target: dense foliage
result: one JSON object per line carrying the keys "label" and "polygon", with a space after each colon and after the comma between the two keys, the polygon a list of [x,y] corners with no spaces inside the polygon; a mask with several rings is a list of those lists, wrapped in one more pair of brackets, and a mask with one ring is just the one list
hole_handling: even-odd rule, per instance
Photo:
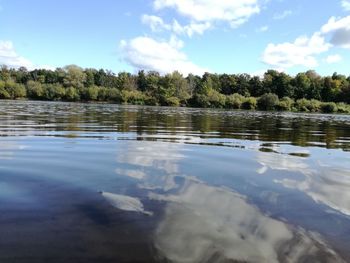
{"label": "dense foliage", "polygon": [[180,73],[175,72],[163,76],[156,72],[148,72],[140,71],[135,75],[123,71],[117,75],[110,71],[91,69],[83,69],[74,65],[54,70],[38,69],[30,71],[24,68],[14,69],[2,66],[0,70],[0,99],[11,99],[26,98],[40,100],[87,101],[94,101],[150,105],[183,106],[241,109],[250,109],[318,112],[331,112],[350,113],[350,78],[336,73],[331,76],[321,77],[313,71],[298,74],[294,77],[272,70],[267,71],[262,78],[245,74],[216,74],[206,73],[202,76],[190,75],[184,78]]}

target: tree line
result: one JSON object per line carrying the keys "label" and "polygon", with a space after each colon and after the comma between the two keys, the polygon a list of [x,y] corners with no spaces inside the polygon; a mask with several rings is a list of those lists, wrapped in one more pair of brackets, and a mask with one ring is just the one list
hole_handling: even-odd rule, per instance
{"label": "tree line", "polygon": [[148,105],[181,106],[238,109],[248,109],[317,112],[331,112],[350,113],[350,77],[335,73],[331,76],[320,76],[314,71],[303,72],[293,76],[273,70],[268,70],[263,77],[253,76],[246,74],[219,74],[205,73],[201,76],[189,74],[186,78],[178,72],[162,75],[154,71],[145,72],[141,70],[136,74],[121,72],[117,74],[107,70],[83,69],[73,64],[56,70],[38,69],[29,71],[25,68],[14,69],[2,66],[0,70],[0,99],[16,99],[25,98],[39,100],[70,101],[94,101]]}

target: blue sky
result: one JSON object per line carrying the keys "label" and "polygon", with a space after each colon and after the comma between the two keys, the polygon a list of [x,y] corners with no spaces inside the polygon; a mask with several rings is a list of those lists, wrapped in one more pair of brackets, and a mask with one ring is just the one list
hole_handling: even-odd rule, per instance
{"label": "blue sky", "polygon": [[124,71],[135,72],[140,69],[156,70],[162,73],[178,70],[186,75],[190,72],[201,74],[206,71],[220,73],[239,73],[260,74],[268,69],[275,69],[292,74],[312,69],[323,75],[331,74],[335,72],[350,75],[350,0],[176,0],[132,0],[128,1],[116,0],[46,0],[0,0],[0,64],[6,64],[13,67],[25,66],[30,69],[42,67],[49,68],[61,67],[71,64],[76,64],[84,68],[88,67],[109,69],[115,72]]}

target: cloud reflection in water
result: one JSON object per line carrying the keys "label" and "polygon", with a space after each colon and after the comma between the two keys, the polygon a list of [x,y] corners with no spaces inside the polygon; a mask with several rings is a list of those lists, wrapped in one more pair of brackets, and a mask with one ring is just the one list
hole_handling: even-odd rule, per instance
{"label": "cloud reflection in water", "polygon": [[156,246],[164,256],[174,262],[221,262],[227,260],[234,260],[246,262],[310,262],[310,260],[322,260],[326,262],[344,262],[315,235],[300,229],[295,230],[283,222],[271,218],[263,214],[254,206],[248,203],[243,196],[229,190],[206,185],[202,183],[189,181],[179,193],[174,195],[162,195],[151,193],[150,199],[168,202],[164,219],[159,226],[155,238]]}
{"label": "cloud reflection in water", "polygon": [[176,175],[179,175],[180,171],[177,163],[185,157],[184,155],[180,153],[183,147],[181,144],[169,143],[164,143],[148,142],[129,142],[128,145],[127,150],[124,149],[122,153],[118,155],[117,162],[121,164],[126,164],[129,166],[134,166],[135,169],[116,168],[116,173],[136,179],[140,180],[139,186],[144,189],[161,189],[165,191],[178,187],[174,179]]}
{"label": "cloud reflection in water", "polygon": [[[299,173],[304,175],[304,180],[299,180],[296,178],[283,178],[283,174],[281,174],[282,179],[273,180],[287,188],[299,190],[305,193],[312,198],[315,202],[323,204],[346,215],[350,215],[350,171],[344,167],[339,167],[335,164],[329,165],[324,165],[316,164],[313,168],[307,161],[307,159],[278,153],[267,153],[259,152],[256,159],[263,166],[256,171],[261,174],[267,173],[268,169],[277,170],[282,170]],[[328,157],[322,158],[322,162],[326,163],[331,162]]]}
{"label": "cloud reflection in water", "polygon": [[[196,178],[181,174],[178,162],[185,158],[183,145],[179,144],[148,142],[129,142],[128,150],[119,155],[117,159],[120,164],[128,164],[128,169],[118,168],[115,172],[131,177],[139,182],[139,187],[149,191],[149,198],[156,202],[162,202],[166,205],[164,217],[159,224],[154,239],[155,245],[161,255],[172,262],[224,262],[228,261],[251,262],[319,262],[344,262],[322,240],[316,233],[308,232],[300,228],[296,228],[262,213],[258,208],[248,202],[245,197],[229,189],[207,185]],[[259,173],[265,173],[269,169],[279,169],[297,171],[310,171],[309,166],[298,157],[283,154],[283,159],[275,159],[271,153],[261,153],[266,155],[262,156],[260,160],[262,167]]]}

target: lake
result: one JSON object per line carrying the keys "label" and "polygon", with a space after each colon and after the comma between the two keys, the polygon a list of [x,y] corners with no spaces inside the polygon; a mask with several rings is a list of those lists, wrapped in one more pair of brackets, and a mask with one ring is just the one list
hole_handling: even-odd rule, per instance
{"label": "lake", "polygon": [[177,108],[23,101],[0,101],[0,262],[204,262],[350,262],[350,116],[288,113],[276,113]]}

